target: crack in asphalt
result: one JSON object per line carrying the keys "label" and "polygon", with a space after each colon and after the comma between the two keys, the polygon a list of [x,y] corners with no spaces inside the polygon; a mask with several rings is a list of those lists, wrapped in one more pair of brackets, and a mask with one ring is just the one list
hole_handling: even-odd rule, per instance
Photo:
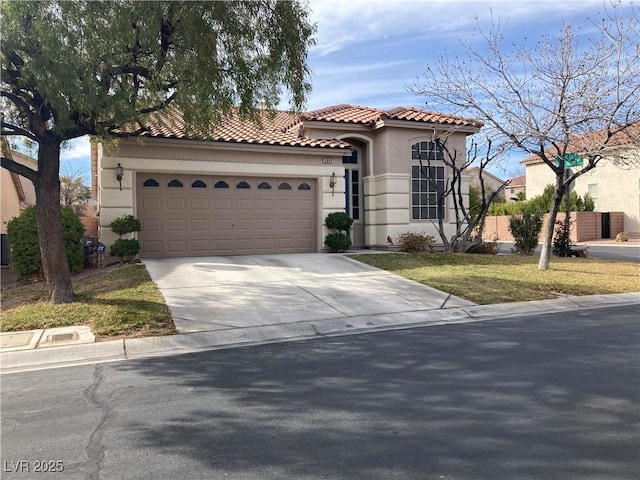
{"label": "crack in asphalt", "polygon": [[100,401],[97,397],[97,391],[104,379],[103,368],[102,364],[96,364],[94,371],[94,379],[92,384],[84,390],[83,394],[91,405],[102,411],[101,417],[96,427],[91,434],[89,438],[89,442],[85,448],[87,455],[85,479],[90,480],[99,480],[103,461],[105,447],[102,441],[106,427],[113,414],[112,410],[106,402]]}

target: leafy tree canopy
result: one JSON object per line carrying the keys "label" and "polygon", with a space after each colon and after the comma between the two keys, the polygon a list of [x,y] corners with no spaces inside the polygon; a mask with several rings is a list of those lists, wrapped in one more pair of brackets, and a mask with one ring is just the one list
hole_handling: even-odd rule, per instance
{"label": "leafy tree canopy", "polygon": [[148,2],[117,0],[105,2],[70,1],[54,2],[2,2],[0,9],[2,27],[2,85],[3,109],[11,108],[10,121],[3,125],[3,133],[20,133],[34,140],[52,129],[62,141],[87,134],[108,135],[124,124],[143,119],[144,115],[172,103],[182,108],[188,125],[207,125],[237,105],[242,116],[251,117],[254,108],[262,103],[269,110],[279,105],[282,87],[287,88],[293,109],[302,109],[309,88],[306,58],[308,48],[313,42],[314,26],[309,23],[306,10],[297,2],[262,1],[258,2]]}

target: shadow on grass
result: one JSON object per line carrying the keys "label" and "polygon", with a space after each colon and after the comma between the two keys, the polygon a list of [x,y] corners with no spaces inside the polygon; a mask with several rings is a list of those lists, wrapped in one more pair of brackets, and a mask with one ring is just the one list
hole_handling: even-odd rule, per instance
{"label": "shadow on grass", "polygon": [[8,331],[76,325],[91,325],[97,335],[108,338],[115,336],[144,334],[171,334],[176,333],[171,314],[160,293],[153,285],[144,266],[129,265],[106,271],[101,275],[83,279],[74,278],[75,299],[73,303],[56,305],[49,304],[45,285],[20,287],[3,293],[3,303],[8,295],[8,301],[3,306],[2,331]]}
{"label": "shadow on grass", "polygon": [[[139,447],[155,456],[169,455],[202,467],[213,477],[256,478],[424,479],[429,478],[485,479],[506,478],[533,479],[636,479],[640,461],[637,405],[640,346],[637,313],[612,315],[608,325],[578,311],[570,323],[539,318],[415,329],[201,353],[115,364],[109,368],[128,372],[131,385],[153,384],[162,401],[172,405],[151,422],[133,419],[121,426]],[[148,388],[128,391],[127,404],[142,409],[152,408],[158,398],[148,399]]]}

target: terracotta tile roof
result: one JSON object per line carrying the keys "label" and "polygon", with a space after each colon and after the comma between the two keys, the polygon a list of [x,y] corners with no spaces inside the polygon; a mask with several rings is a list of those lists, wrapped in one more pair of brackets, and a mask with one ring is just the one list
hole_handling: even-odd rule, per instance
{"label": "terracotta tile roof", "polygon": [[300,116],[302,120],[313,121],[321,121],[341,123],[348,123],[368,125],[372,125],[381,120],[402,120],[435,124],[480,128],[483,124],[479,121],[451,115],[447,115],[429,111],[413,107],[397,107],[390,110],[385,110],[355,105],[340,104],[304,113]]}
{"label": "terracotta tile roof", "polygon": [[[579,153],[601,147],[606,138],[604,129],[597,131],[575,136],[571,143],[567,149],[567,153]],[[633,145],[638,145],[640,138],[640,124],[630,126],[628,131],[619,132],[611,137],[611,139],[607,142],[606,147],[617,147]],[[520,164],[530,164],[541,163],[542,159],[537,155],[533,154],[521,161]],[[553,147],[546,150],[547,155],[554,156],[556,151]]]}
{"label": "terracotta tile roof", "polygon": [[522,175],[522,176],[515,177],[509,180],[508,183],[509,186],[514,187],[526,186],[526,175]]}
{"label": "terracotta tile roof", "polygon": [[[396,120],[478,128],[482,126],[481,122],[460,117],[445,115],[410,107],[399,107],[389,110],[343,104],[328,107],[297,115],[287,111],[276,111],[274,118],[265,114],[262,119],[262,128],[254,123],[241,120],[235,112],[225,118],[208,132],[190,137],[186,131],[183,115],[178,109],[172,107],[150,114],[142,136],[161,138],[188,139],[198,138],[213,141],[262,145],[274,145],[304,147],[338,149],[346,149],[351,147],[348,143],[334,139],[311,138],[303,136],[303,121],[320,121],[366,125],[372,126],[382,120]],[[117,132],[123,135],[130,134],[138,130],[138,126],[130,125]]]}
{"label": "terracotta tile roof", "polygon": [[[350,149],[351,145],[343,141],[332,139],[318,139],[299,136],[300,124],[296,115],[286,111],[277,111],[274,118],[265,115],[262,119],[262,128],[252,122],[242,121],[235,113],[226,118],[207,133],[195,136],[212,141],[261,145],[272,145],[337,149]],[[188,139],[192,138],[186,133],[185,124],[181,112],[175,108],[168,108],[161,111],[155,112],[149,116],[149,122],[145,125],[146,131],[141,136],[161,138]],[[132,133],[138,128],[131,125],[122,129],[119,133],[123,134]]]}

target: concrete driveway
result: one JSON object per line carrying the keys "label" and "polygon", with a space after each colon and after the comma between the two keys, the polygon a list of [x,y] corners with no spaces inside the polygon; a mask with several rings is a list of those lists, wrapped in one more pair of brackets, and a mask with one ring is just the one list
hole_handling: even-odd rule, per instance
{"label": "concrete driveway", "polygon": [[[152,278],[163,294],[172,313],[176,327],[180,333],[200,332],[254,327],[291,325],[309,322],[354,319],[383,319],[390,314],[401,315],[473,305],[468,301],[358,262],[340,254],[305,254],[196,257],[187,258],[149,259],[144,261]],[[374,321],[367,320],[366,325],[379,325]]]}

